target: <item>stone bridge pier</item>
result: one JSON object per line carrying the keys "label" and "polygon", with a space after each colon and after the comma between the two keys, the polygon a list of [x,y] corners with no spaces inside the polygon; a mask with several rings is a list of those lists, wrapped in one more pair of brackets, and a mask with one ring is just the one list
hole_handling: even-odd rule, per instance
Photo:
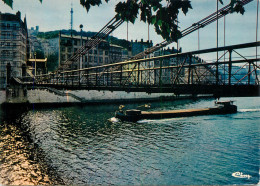
{"label": "stone bridge pier", "polygon": [[5,93],[6,96],[5,101],[7,103],[24,103],[28,102],[27,91],[27,86],[25,85],[23,85],[17,82],[13,76],[11,67],[10,63],[8,63],[6,69],[7,67],[7,77],[6,81],[7,83]]}

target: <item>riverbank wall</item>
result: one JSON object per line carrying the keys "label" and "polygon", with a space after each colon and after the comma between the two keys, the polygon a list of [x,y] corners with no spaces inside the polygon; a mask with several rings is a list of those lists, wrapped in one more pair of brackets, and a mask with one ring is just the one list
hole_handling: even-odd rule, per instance
{"label": "riverbank wall", "polygon": [[[143,92],[132,92],[116,91],[110,92],[112,91],[82,90],[59,90],[47,88],[44,89],[27,90],[26,94],[21,93],[17,96],[10,95],[4,90],[0,90],[0,104],[3,105],[9,104],[7,105],[36,105],[39,107],[50,107],[48,106],[54,107],[76,105],[101,104],[127,103],[140,102],[147,102],[167,100],[183,99],[192,97],[191,95],[187,95],[177,96],[173,94],[169,93],[154,93],[150,94]],[[212,97],[212,95],[206,95],[206,97]],[[197,97],[202,97],[201,95]]]}

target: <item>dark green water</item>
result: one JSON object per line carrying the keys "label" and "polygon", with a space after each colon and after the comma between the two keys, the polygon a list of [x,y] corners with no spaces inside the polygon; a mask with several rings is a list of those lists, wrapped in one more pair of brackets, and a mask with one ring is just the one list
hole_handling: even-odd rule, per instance
{"label": "dark green water", "polygon": [[[225,115],[203,116],[157,120],[144,120],[137,123],[111,123],[106,120],[113,117],[118,105],[73,107],[56,109],[32,110],[24,113],[7,115],[1,114],[0,137],[1,156],[0,161],[0,184],[84,184],[149,185],[203,185],[256,184],[259,180],[259,148],[260,98],[232,98],[237,100],[238,113]],[[192,108],[200,108],[213,106],[213,99],[206,100],[192,100],[158,103],[152,103],[152,109],[157,110]],[[238,178],[231,175],[236,172],[240,172],[244,175],[249,175],[249,178]],[[127,108],[135,108],[139,105],[130,104]]]}

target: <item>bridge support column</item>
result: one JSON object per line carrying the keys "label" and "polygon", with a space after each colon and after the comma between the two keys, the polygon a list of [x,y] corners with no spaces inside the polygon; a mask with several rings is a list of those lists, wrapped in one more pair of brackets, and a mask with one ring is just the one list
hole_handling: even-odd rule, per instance
{"label": "bridge support column", "polygon": [[120,86],[122,86],[122,77],[123,69],[122,65],[120,65]]}
{"label": "bridge support column", "polygon": [[229,69],[228,74],[229,78],[228,76],[229,80],[228,78],[228,84],[231,85],[232,70],[232,50],[229,50]]}
{"label": "bridge support column", "polygon": [[248,72],[248,85],[250,85],[251,77],[251,63],[249,61],[248,65],[249,63]]}
{"label": "bridge support column", "polygon": [[109,70],[108,66],[106,70],[107,71],[106,76],[107,82],[107,86],[109,86],[109,72],[108,68]]}
{"label": "bridge support column", "polygon": [[161,80],[162,76],[162,59],[160,59],[160,67],[159,71],[160,69],[159,74],[159,86],[161,89],[162,83],[162,78]]}
{"label": "bridge support column", "polygon": [[138,62],[138,70],[137,81],[139,87],[140,74],[140,62]]}
{"label": "bridge support column", "polygon": [[[82,86],[81,85],[81,75],[82,75],[81,71],[77,72],[79,73],[78,76],[79,76],[78,79],[78,87]],[[82,64],[81,63],[81,65],[82,65]]]}
{"label": "bridge support column", "polygon": [[10,84],[6,89],[6,103],[26,103],[28,102],[27,91],[27,87],[25,86],[20,85],[16,84]]}
{"label": "bridge support column", "polygon": [[188,84],[190,84],[191,74],[191,65],[192,61],[190,60],[192,60],[192,56],[190,54],[189,59],[189,63],[188,76]]}
{"label": "bridge support column", "polygon": [[72,86],[73,88],[74,83],[73,79],[74,81],[74,72],[72,72],[71,76]]}

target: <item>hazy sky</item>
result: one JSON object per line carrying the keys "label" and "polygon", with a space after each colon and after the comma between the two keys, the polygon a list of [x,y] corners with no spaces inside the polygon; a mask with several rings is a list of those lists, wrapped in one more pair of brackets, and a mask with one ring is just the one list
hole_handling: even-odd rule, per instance
{"label": "hazy sky", "polygon": [[[83,23],[83,31],[98,31],[115,15],[114,10],[115,5],[121,0],[110,0],[109,4],[105,3],[98,7],[92,7],[88,13],[80,4],[80,0],[43,0],[42,5],[39,0],[14,0],[13,9],[12,9],[6,5],[0,0],[0,11],[3,13],[14,13],[20,10],[23,18],[26,14],[28,28],[34,27],[38,25],[41,31],[50,31],[70,28],[70,13],[71,5],[73,2],[74,15],[73,13],[74,22],[73,26],[75,30],[79,30],[79,25]],[[245,6],[246,11],[244,15],[235,13],[226,17],[226,45],[239,44],[249,42],[254,42],[256,39],[256,14],[257,0],[254,1]],[[181,13],[179,18],[181,31],[182,30],[212,13],[216,10],[216,0],[191,0],[193,8],[188,12],[186,16]],[[200,30],[200,48],[203,49],[216,47],[216,23],[212,23],[212,24],[201,29]],[[148,37],[148,25],[141,23],[137,20],[135,24],[129,24],[129,40],[139,40],[142,38],[147,41]],[[188,51],[197,50],[198,46],[198,33],[197,31],[181,39],[180,44],[184,51]],[[126,39],[127,38],[126,29],[126,23],[123,23],[113,34],[113,36]],[[223,37],[224,30],[223,28],[223,18],[219,20],[219,46],[224,46]],[[155,34],[153,26],[150,26],[150,38],[155,44],[164,40]],[[226,5],[231,0],[223,0]],[[170,46],[176,46],[176,43]],[[223,5],[219,5],[221,9]]]}

